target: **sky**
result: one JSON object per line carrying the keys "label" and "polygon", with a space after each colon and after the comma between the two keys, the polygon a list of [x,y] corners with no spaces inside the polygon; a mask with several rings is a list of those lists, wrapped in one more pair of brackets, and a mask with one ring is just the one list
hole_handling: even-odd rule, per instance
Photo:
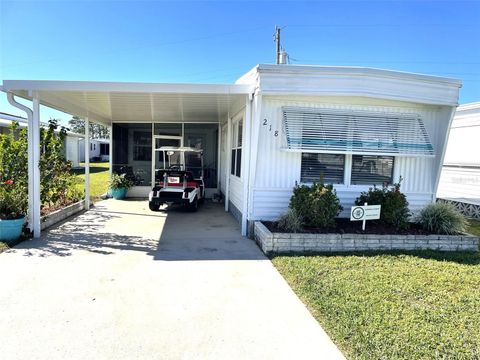
{"label": "sky", "polygon": [[[208,83],[232,83],[257,63],[275,63],[275,44],[272,37],[276,24],[282,28],[282,45],[290,56],[291,64],[304,64],[372,67],[451,77],[462,80],[464,85],[460,91],[460,103],[480,101],[480,1],[393,1],[318,1],[314,2],[288,1],[116,1],[48,1],[0,0],[0,79],[69,80]],[[41,120],[56,117],[66,124],[71,115],[41,107]],[[0,93],[0,112],[25,115],[8,104],[4,93]]]}

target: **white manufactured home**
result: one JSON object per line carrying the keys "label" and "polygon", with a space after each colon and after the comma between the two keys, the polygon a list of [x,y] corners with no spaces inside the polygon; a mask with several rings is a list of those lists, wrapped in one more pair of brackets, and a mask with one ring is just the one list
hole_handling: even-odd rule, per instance
{"label": "white manufactured home", "polygon": [[[90,160],[96,161],[109,162],[110,147],[110,143],[109,139],[90,139]],[[79,147],[80,161],[83,162],[85,161],[85,141],[83,137],[79,142]]]}
{"label": "white manufactured home", "polygon": [[466,104],[458,106],[451,128],[439,186],[437,194],[438,198],[452,203],[466,215],[471,217],[480,218],[480,103],[475,103]]}
{"label": "white manufactured home", "polygon": [[374,185],[390,184],[403,177],[402,187],[414,212],[435,199],[448,133],[458,101],[460,80],[369,68],[278,65],[258,65],[231,85],[80,82],[56,81],[3,81],[3,91],[10,93],[11,103],[15,103],[14,95],[34,100],[33,118],[39,115],[35,104],[43,104],[111,127],[110,163],[113,171],[130,172],[135,175],[135,187],[128,192],[131,197],[146,196],[154,180],[154,169],[160,167],[163,160],[155,150],[161,146],[185,146],[203,149],[206,169],[204,178],[208,196],[221,192],[225,200],[225,210],[230,212],[240,221],[243,235],[247,233],[249,221],[275,219],[287,209],[292,190],[296,183],[311,183],[320,178],[334,185],[345,211],[340,215],[345,217],[358,194]]}

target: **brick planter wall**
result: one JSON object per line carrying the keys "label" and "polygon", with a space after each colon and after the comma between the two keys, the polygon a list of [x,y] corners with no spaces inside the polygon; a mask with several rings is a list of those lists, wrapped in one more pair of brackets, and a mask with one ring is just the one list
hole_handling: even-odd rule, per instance
{"label": "brick planter wall", "polygon": [[257,243],[265,254],[278,253],[332,252],[354,251],[403,250],[427,250],[454,251],[478,251],[479,243],[479,238],[471,235],[385,235],[363,234],[324,234],[286,233],[271,233],[260,221],[256,221],[254,227],[254,236]]}
{"label": "brick planter wall", "polygon": [[64,220],[69,217],[83,210],[85,206],[84,200],[83,200],[70,205],[69,205],[64,208],[60,209],[49,214],[41,217],[41,230],[45,229],[52,226],[57,223]]}

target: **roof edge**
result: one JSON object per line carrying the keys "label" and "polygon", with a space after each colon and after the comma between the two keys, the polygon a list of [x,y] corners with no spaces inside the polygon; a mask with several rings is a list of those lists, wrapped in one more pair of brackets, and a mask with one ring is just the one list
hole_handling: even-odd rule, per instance
{"label": "roof edge", "polygon": [[253,86],[246,84],[223,84],[161,83],[123,82],[76,81],[38,80],[4,80],[0,90],[5,92],[12,91],[26,90],[37,91],[67,91],[116,92],[161,93],[221,94],[243,94],[247,95],[253,92]]}
{"label": "roof edge", "polygon": [[402,79],[406,79],[414,81],[419,81],[452,85],[460,88],[462,85],[462,81],[458,79],[444,77],[431,75],[400,71],[366,67],[346,66],[329,66],[307,65],[291,65],[259,64],[250,71],[256,70],[261,73],[269,73],[298,74],[310,75],[314,74],[323,75],[348,75],[375,76]]}

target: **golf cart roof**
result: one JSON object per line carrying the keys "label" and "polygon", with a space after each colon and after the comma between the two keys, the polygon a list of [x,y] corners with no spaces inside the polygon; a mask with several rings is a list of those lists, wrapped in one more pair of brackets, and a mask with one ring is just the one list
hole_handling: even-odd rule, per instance
{"label": "golf cart roof", "polygon": [[190,147],[181,147],[167,146],[163,146],[156,150],[165,151],[169,151],[188,152],[193,152],[202,153],[203,151],[202,149],[198,149]]}

